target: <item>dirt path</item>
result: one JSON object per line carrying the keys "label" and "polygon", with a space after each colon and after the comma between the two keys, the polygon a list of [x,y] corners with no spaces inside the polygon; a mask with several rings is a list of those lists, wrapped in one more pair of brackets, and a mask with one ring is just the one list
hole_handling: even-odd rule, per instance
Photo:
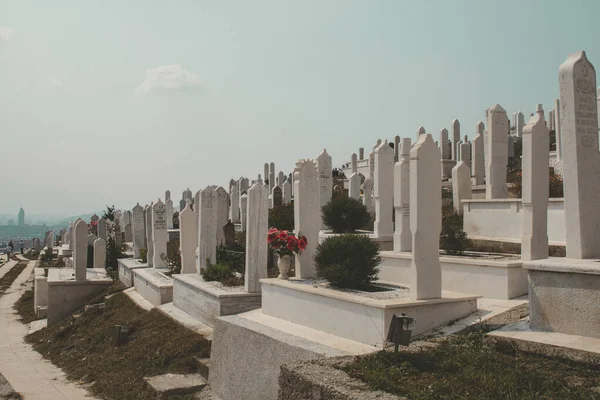
{"label": "dirt path", "polygon": [[24,343],[24,338],[28,333],[28,327],[19,322],[16,314],[12,306],[21,296],[25,290],[25,283],[33,271],[36,261],[29,261],[27,266],[0,299],[0,372],[12,386],[16,392],[20,393],[25,400],[93,400],[85,389],[67,380],[65,375],[61,370],[45,359],[28,344]]}

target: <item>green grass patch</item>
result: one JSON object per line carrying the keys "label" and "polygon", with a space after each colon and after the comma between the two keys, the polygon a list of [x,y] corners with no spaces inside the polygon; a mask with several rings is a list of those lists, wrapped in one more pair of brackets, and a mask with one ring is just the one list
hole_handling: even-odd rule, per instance
{"label": "green grass patch", "polygon": [[513,347],[498,347],[482,333],[472,332],[467,334],[454,336],[440,342],[437,346],[427,347],[414,351],[403,351],[396,353],[384,351],[356,358],[355,362],[343,368],[350,375],[368,383],[371,387],[414,400],[446,400],[459,399],[463,400],[514,399],[600,399],[600,367],[517,352]]}
{"label": "green grass patch", "polygon": [[[34,349],[66,372],[70,379],[90,384],[89,389],[92,394],[101,398],[118,400],[125,399],[134,400],[149,399],[154,397],[142,378],[167,373],[195,373],[198,369],[196,358],[208,358],[210,353],[210,343],[206,339],[182,326],[155,309],[148,312],[140,308],[123,293],[118,293],[105,300],[106,308],[101,314],[94,308],[27,336],[26,340],[33,345]],[[129,343],[118,347],[114,343],[114,333],[115,325],[129,325]]]}

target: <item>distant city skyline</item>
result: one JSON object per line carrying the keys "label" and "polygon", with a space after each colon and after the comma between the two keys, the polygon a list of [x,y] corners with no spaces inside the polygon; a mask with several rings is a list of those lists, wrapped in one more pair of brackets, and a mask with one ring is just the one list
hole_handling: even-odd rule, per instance
{"label": "distant city skyline", "polygon": [[166,189],[171,190],[176,205],[184,188],[194,192],[210,184],[226,187],[229,179],[244,176],[255,180],[266,162],[274,162],[277,170],[289,175],[298,159],[315,157],[326,147],[336,168],[344,164],[359,147],[370,149],[378,138],[414,137],[420,125],[437,138],[442,128],[448,128],[455,117],[461,124],[461,135],[474,136],[476,123],[484,118],[484,110],[499,102],[509,115],[521,110],[527,118],[539,102],[547,113],[558,94],[558,67],[570,53],[585,49],[591,62],[600,66],[600,25],[596,20],[600,7],[598,0],[561,1],[557,0],[504,1],[432,0],[413,2],[390,0],[369,1],[345,0],[286,2],[270,0],[216,2],[202,1],[169,3],[143,0],[93,2],[20,0],[0,3],[0,116],[4,151],[0,180],[5,185],[0,213],[11,215],[22,206],[27,212],[26,222],[36,214],[68,216],[101,211],[108,204],[124,209],[162,199]]}

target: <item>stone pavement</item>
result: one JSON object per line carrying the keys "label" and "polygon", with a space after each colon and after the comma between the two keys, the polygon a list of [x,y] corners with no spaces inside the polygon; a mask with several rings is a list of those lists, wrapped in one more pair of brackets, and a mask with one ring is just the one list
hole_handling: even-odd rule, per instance
{"label": "stone pavement", "polygon": [[28,334],[28,327],[18,321],[17,315],[13,309],[13,305],[20,297],[26,288],[24,284],[30,276],[37,261],[30,261],[25,269],[0,299],[0,374],[4,376],[12,386],[16,392],[21,393],[25,400],[78,400],[82,399],[93,400],[85,389],[67,380],[65,374],[50,362],[46,360],[29,345],[24,342],[24,336]]}

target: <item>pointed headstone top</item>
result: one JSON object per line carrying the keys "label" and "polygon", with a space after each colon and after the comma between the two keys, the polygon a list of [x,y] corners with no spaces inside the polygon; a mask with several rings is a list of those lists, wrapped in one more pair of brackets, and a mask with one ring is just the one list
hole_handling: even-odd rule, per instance
{"label": "pointed headstone top", "polygon": [[499,112],[506,113],[505,109],[501,106],[498,104],[494,104],[489,110],[489,112]]}
{"label": "pointed headstone top", "polygon": [[483,134],[485,127],[485,123],[484,125],[483,121],[479,121],[476,125],[476,133],[479,134],[479,133]]}

